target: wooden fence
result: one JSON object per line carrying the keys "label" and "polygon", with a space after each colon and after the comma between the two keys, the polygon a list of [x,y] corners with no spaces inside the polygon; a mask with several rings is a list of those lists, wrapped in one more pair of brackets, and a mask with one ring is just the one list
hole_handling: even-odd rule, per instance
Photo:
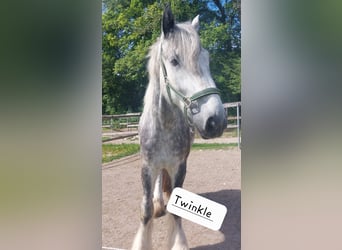
{"label": "wooden fence", "polygon": [[102,128],[109,128],[113,130],[117,129],[119,130],[125,128],[129,130],[138,128],[139,121],[141,114],[142,113],[128,113],[128,114],[108,115],[102,115]]}
{"label": "wooden fence", "polygon": [[[129,114],[107,115],[102,115],[102,128],[106,128],[112,131],[117,130],[119,131],[124,130],[126,131],[137,130],[141,113],[127,113]],[[223,105],[227,116],[228,122],[227,128],[237,128],[238,145],[240,149],[241,143],[241,102],[234,102],[232,103],[224,103]],[[235,115],[230,115],[231,112]]]}
{"label": "wooden fence", "polygon": [[[238,147],[241,148],[241,102],[234,102],[230,103],[224,103],[223,105],[227,116],[228,122],[227,128],[236,128],[237,130],[238,143]],[[235,108],[235,112],[234,116],[230,116],[230,110],[232,110],[232,112]],[[232,120],[233,122],[233,123],[231,122]]]}

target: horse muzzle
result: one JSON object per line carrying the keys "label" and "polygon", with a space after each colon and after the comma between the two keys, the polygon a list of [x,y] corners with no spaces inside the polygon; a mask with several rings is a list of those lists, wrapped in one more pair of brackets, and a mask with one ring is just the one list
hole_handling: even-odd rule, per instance
{"label": "horse muzzle", "polygon": [[218,137],[222,135],[224,131],[227,126],[227,120],[225,115],[221,116],[222,115],[213,115],[215,116],[211,116],[206,120],[205,125],[203,129],[199,128],[197,128],[200,134],[203,139],[208,139]]}

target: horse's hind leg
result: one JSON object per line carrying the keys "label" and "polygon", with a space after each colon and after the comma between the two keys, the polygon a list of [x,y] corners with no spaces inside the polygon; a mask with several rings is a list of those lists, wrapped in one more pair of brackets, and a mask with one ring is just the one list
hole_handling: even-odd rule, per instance
{"label": "horse's hind leg", "polygon": [[[172,214],[168,214],[169,224],[170,228],[169,235],[169,248],[173,250],[189,250],[185,234],[182,227],[181,222],[181,218],[178,216]],[[172,180],[171,180],[173,184],[172,187],[182,187],[185,178],[186,170],[186,162],[182,162],[184,163],[181,163],[175,176]]]}
{"label": "horse's hind leg", "polygon": [[143,188],[143,197],[141,205],[141,212],[140,225],[132,246],[132,250],[152,250],[152,222],[153,222],[152,218],[154,207],[153,209],[153,204],[152,200],[153,196],[153,191],[155,183],[156,177],[156,173],[152,169],[145,165],[142,169],[141,173]]}

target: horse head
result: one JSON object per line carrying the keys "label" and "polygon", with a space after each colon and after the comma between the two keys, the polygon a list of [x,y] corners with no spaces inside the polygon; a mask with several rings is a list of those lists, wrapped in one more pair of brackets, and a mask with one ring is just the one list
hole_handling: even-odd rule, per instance
{"label": "horse head", "polygon": [[176,24],[170,8],[166,7],[163,14],[162,27],[162,33],[160,41],[160,63],[161,67],[160,76],[165,85],[164,90],[164,94],[168,96],[168,101],[176,106],[183,111],[190,126],[196,127],[202,137],[205,139],[216,137],[221,135],[227,126],[227,121],[225,113],[219,93],[214,81],[211,76],[209,66],[209,56],[208,51],[202,48],[198,32],[199,28],[199,16],[196,16],[191,22]]}

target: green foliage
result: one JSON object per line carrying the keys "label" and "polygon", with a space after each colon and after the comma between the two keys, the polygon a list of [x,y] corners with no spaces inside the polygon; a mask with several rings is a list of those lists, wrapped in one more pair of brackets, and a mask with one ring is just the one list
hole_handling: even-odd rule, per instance
{"label": "green foliage", "polygon": [[[157,2],[153,1],[145,1],[103,0],[102,29],[102,67],[103,83],[102,114],[108,114],[123,113],[128,111],[133,112],[141,111],[143,97],[148,81],[146,69],[146,57],[149,48],[156,40],[160,34],[161,18],[164,6],[164,1]],[[201,37],[203,46],[209,50],[211,57],[211,69],[213,77],[219,87],[223,92],[223,102],[240,100],[240,13],[233,0],[225,1],[224,5],[219,1],[207,1],[195,0],[189,1],[175,0],[170,3],[177,21],[181,22],[190,20],[200,13],[201,27]]]}
{"label": "green foliage", "polygon": [[211,72],[215,82],[216,82],[217,86],[223,92],[222,98],[224,102],[232,102],[240,100],[241,87],[240,68],[241,59],[240,52],[240,48],[236,48],[234,49],[227,44],[230,38],[228,32],[229,28],[227,23],[217,23],[214,21],[210,22],[210,23],[202,25],[204,27],[201,31],[201,40],[203,47],[209,50],[210,58]]}

